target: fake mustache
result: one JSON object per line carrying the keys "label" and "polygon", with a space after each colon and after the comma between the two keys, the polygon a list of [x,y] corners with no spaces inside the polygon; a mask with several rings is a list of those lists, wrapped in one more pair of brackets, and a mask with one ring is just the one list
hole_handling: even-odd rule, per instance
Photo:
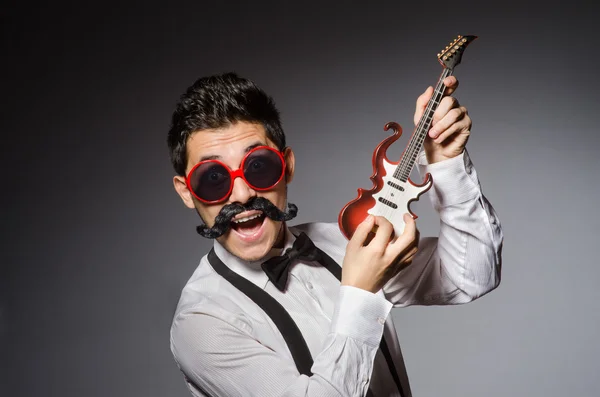
{"label": "fake mustache", "polygon": [[260,210],[269,218],[276,221],[287,221],[293,219],[297,214],[298,209],[296,205],[288,202],[286,211],[282,211],[265,197],[254,197],[244,204],[234,203],[226,205],[223,207],[215,219],[215,223],[212,227],[208,227],[205,223],[196,227],[197,233],[206,238],[213,239],[221,236],[227,232],[231,227],[232,219],[240,213],[252,210]]}

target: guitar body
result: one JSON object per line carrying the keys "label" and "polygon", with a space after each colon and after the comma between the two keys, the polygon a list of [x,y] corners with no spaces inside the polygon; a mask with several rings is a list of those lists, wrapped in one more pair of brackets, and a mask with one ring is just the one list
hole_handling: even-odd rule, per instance
{"label": "guitar body", "polygon": [[403,214],[408,212],[414,219],[418,218],[410,209],[410,204],[431,188],[433,181],[430,174],[427,174],[424,182],[418,186],[409,177],[405,183],[393,176],[398,162],[392,162],[387,158],[386,153],[390,145],[400,138],[402,131],[398,123],[390,122],[385,125],[384,130],[392,129],[394,133],[379,144],[374,151],[372,160],[374,173],[370,178],[374,184],[370,190],[358,189],[358,197],[344,206],[339,215],[338,222],[341,230],[346,237],[350,239],[358,226],[369,214],[384,217],[391,222],[394,227],[394,234],[398,236],[403,232],[405,225],[403,218]]}

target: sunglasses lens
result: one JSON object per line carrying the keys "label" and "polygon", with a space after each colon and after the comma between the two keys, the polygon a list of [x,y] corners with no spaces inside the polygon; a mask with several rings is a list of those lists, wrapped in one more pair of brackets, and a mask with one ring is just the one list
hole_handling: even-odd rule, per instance
{"label": "sunglasses lens", "polygon": [[267,189],[273,187],[281,179],[284,166],[282,161],[277,152],[267,149],[258,149],[250,154],[246,159],[244,163],[244,167],[243,171],[245,178],[249,184],[256,188],[263,189]]}
{"label": "sunglasses lens", "polygon": [[231,184],[231,177],[229,171],[222,165],[216,162],[208,161],[196,167],[190,178],[190,184],[195,194],[200,198],[207,201],[215,201],[223,199],[229,192]]}

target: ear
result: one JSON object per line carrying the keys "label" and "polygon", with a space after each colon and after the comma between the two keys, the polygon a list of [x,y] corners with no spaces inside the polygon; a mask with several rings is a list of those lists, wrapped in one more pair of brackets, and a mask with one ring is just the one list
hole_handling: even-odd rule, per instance
{"label": "ear", "polygon": [[179,195],[186,206],[191,209],[195,209],[193,197],[187,186],[186,182],[184,177],[180,176],[174,176],[173,181],[174,187],[176,191]]}
{"label": "ear", "polygon": [[286,147],[283,154],[285,159],[286,167],[285,175],[286,183],[289,184],[293,180],[295,165],[295,157],[293,151],[290,147]]}

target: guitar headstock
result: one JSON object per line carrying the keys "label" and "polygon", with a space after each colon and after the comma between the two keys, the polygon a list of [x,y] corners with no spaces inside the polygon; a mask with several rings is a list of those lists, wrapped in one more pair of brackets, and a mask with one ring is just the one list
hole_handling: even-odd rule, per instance
{"label": "guitar headstock", "polygon": [[451,69],[457,66],[460,62],[464,51],[467,46],[478,37],[471,35],[463,36],[459,35],[459,36],[441,51],[438,55],[438,59],[441,64],[445,67]]}

